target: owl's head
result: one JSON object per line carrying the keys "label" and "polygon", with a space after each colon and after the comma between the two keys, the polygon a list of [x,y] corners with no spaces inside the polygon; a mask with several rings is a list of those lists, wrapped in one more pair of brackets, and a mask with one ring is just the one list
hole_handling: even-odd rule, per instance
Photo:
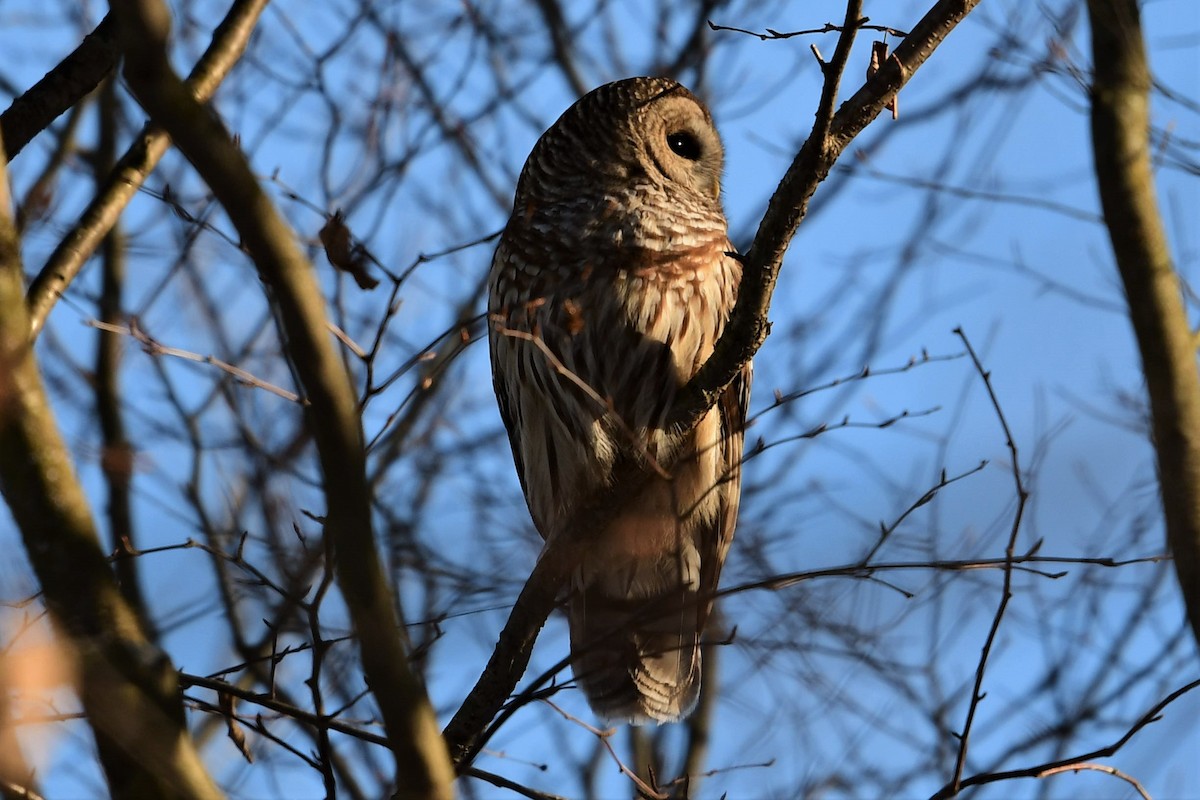
{"label": "owl's head", "polygon": [[578,100],[540,137],[523,169],[517,191],[517,208],[529,203],[562,201],[624,186],[649,183],[718,205],[723,164],[723,147],[708,110],[690,91],[670,78],[636,77],[603,85]]}

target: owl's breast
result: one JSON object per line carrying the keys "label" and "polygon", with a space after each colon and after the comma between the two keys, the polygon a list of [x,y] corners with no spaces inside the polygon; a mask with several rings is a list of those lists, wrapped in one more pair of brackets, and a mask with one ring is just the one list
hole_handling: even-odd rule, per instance
{"label": "owl's breast", "polygon": [[740,264],[726,252],[731,249],[726,239],[723,237],[665,251],[644,249],[633,254],[614,280],[612,289],[630,327],[649,342],[662,344],[670,350],[677,375],[683,380],[690,378],[711,353],[735,300],[741,269]]}

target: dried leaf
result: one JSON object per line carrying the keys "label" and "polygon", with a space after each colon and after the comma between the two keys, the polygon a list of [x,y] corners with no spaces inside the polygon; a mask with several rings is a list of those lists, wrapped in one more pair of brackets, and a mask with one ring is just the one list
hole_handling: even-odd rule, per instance
{"label": "dried leaf", "polygon": [[235,696],[226,692],[218,692],[218,705],[226,721],[228,736],[241,753],[248,763],[253,763],[253,756],[248,746],[245,733],[234,714]]}
{"label": "dried leaf", "polygon": [[344,215],[339,209],[327,221],[318,234],[329,262],[337,269],[350,274],[361,289],[368,290],[374,289],[380,282],[369,274],[368,268],[370,257],[365,247],[358,243],[353,243],[353,237],[345,221]]}
{"label": "dried leaf", "polygon": [[[866,76],[869,79],[875,75],[889,57],[889,49],[886,41],[878,40],[872,43],[870,62],[867,69]],[[886,107],[891,111],[893,120],[898,119],[898,95],[890,100]]]}

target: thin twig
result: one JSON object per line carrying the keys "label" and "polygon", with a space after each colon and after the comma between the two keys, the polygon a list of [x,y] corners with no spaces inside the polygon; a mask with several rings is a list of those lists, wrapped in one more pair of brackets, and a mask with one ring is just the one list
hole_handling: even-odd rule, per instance
{"label": "thin twig", "polygon": [[194,362],[212,365],[232,376],[245,385],[262,389],[289,401],[307,406],[307,401],[295,393],[264,380],[243,369],[222,360],[213,355],[205,355],[160,344],[141,327],[138,319],[132,318],[127,326],[103,322],[96,320],[89,320],[85,324],[103,331],[130,336],[142,345],[144,352],[151,356],[168,356]]}
{"label": "thin twig", "polygon": [[977,667],[970,701],[963,729],[959,735],[959,746],[952,783],[953,789],[952,795],[959,791],[963,772],[965,768],[972,726],[980,703],[984,697],[982,686],[990,654],[1012,593],[1012,577],[1016,543],[1028,497],[1028,493],[1023,484],[1017,447],[990,379],[990,373],[986,371],[962,328],[958,327],[953,330],[963,342],[977,371],[985,386],[997,419],[1003,431],[1011,458],[1011,467],[1017,501],[1005,551],[1002,594],[982,649]]}
{"label": "thin twig", "polygon": [[864,564],[870,561],[902,522],[915,511],[933,500],[941,489],[982,471],[989,463],[984,459],[976,467],[949,478],[945,469],[941,471],[939,481],[913,502],[897,517],[890,524],[880,521],[880,536],[863,560]]}
{"label": "thin twig", "polygon": [[773,403],[748,417],[746,422],[748,426],[762,416],[780,406],[811,395],[838,387],[846,384],[884,376],[889,376],[901,374],[920,366],[932,363],[953,361],[967,356],[965,352],[942,355],[931,355],[923,349],[920,356],[912,356],[903,365],[876,369],[867,364],[854,373],[830,380],[822,384],[786,393],[776,390],[773,397]]}
{"label": "thin twig", "polygon": [[[768,28],[764,29],[766,33],[761,33],[737,27],[718,25],[709,20],[708,27],[714,31],[726,31],[739,33],[755,37],[763,41],[784,40],[800,36],[813,35],[834,32],[841,32],[846,28],[832,23],[827,23],[820,28],[783,32]],[[870,18],[864,16],[855,27],[860,30],[872,30],[903,38],[910,34],[894,27],[867,24]]]}
{"label": "thin twig", "polygon": [[1086,762],[1078,762],[1048,769],[1035,776],[1040,779],[1065,772],[1077,772],[1083,770],[1099,771],[1119,778],[1130,784],[1144,800],[1152,800],[1151,796],[1137,779],[1112,766]]}
{"label": "thin twig", "polygon": [[500,788],[508,789],[532,800],[567,800],[562,796],[543,792],[527,787],[497,774],[472,767],[466,770],[462,774],[467,777],[471,777],[484,781]]}
{"label": "thin twig", "polygon": [[931,796],[930,800],[945,800],[965,788],[1001,781],[1022,778],[1037,778],[1060,767],[1093,761],[1097,759],[1110,757],[1115,754],[1135,735],[1146,726],[1161,719],[1161,712],[1178,698],[1200,687],[1200,679],[1196,679],[1175,690],[1157,703],[1126,730],[1124,734],[1111,744],[1086,753],[1021,769],[1001,772],[982,773],[961,780],[958,785],[948,784]]}
{"label": "thin twig", "polygon": [[598,738],[618,767],[619,771],[630,779],[641,794],[654,800],[667,800],[669,795],[649,785],[634,770],[629,768],[615,751],[610,741],[616,730],[615,728],[599,729],[571,714],[547,698],[542,698],[542,701],[556,711],[566,719],[585,729]]}
{"label": "thin twig", "polygon": [[1151,564],[1171,560],[1168,555],[1160,555],[1121,560],[1107,558],[1051,556],[1028,554],[1008,558],[898,562],[882,562],[870,565],[860,562],[819,569],[775,575],[761,580],[744,583],[718,591],[714,596],[718,598],[758,590],[776,590],[819,578],[838,577],[866,578],[882,572],[925,570],[953,572],[999,569],[1021,571],[1056,580],[1066,576],[1066,571],[1049,572],[1032,568],[1038,564],[1085,565],[1116,568],[1138,564]]}

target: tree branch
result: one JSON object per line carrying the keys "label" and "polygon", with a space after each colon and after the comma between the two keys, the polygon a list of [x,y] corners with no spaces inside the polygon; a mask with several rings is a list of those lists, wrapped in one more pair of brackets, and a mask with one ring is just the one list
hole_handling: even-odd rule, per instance
{"label": "tree branch", "polygon": [[89,34],[79,46],[25,93],[14,99],[10,106],[0,116],[0,138],[4,143],[7,153],[6,160],[10,161],[39,133],[49,126],[54,120],[96,88],[104,78],[114,71],[119,57],[114,24],[110,14]]}
{"label": "tree branch", "polygon": [[1100,199],[1139,348],[1149,397],[1166,533],[1193,633],[1200,644],[1200,375],[1181,291],[1157,206],[1149,143],[1149,93],[1151,81],[1137,3],[1133,0],[1088,0],[1091,21],[1094,77],[1091,93],[1091,132]]}
{"label": "tree branch", "polygon": [[[115,225],[122,212],[168,149],[171,141],[162,128],[152,122],[144,126],[130,147],[113,168],[70,232],[63,237],[28,289],[26,303],[29,310],[31,337],[36,339],[45,324],[46,318],[59,298]],[[200,102],[207,101],[241,55],[267,0],[235,0],[223,21],[215,30],[211,43],[190,74],[188,84]]]}
{"label": "tree branch", "polygon": [[10,215],[5,162],[0,158],[0,490],[10,508],[53,619],[79,661],[78,690],[113,798],[217,798],[221,795],[205,769],[187,732],[176,673],[168,658],[149,641],[137,615],[123,597],[104,556],[88,503],[49,405],[28,334],[19,243]]}
{"label": "tree branch", "polygon": [[1088,762],[1114,755],[1136,734],[1143,728],[1159,719],[1162,711],[1178,698],[1200,686],[1200,679],[1184,685],[1167,696],[1139,718],[1121,737],[1111,744],[1086,753],[1021,769],[1002,772],[982,773],[960,780],[957,787],[953,782],[947,785],[931,796],[930,800],[944,800],[957,794],[960,789],[1006,780],[1021,778],[1040,778],[1053,773],[1063,767],[1069,768],[1082,762]]}
{"label": "tree branch", "polygon": [[1029,495],[1023,483],[1018,449],[998,398],[991,383],[990,373],[985,369],[961,326],[954,331],[961,339],[985,387],[1006,441],[1011,458],[1011,467],[1016,497],[1016,504],[1006,546],[1001,595],[988,632],[983,645],[977,666],[966,718],[962,730],[958,736],[959,746],[951,785],[956,795],[959,790],[966,763],[972,728],[979,706],[985,695],[982,687],[991,652],[1012,594],[1013,561],[1015,557],[1016,544]]}
{"label": "tree branch", "polygon": [[[770,326],[767,316],[771,296],[786,250],[815,190],[852,139],[872,121],[955,26],[980,0],[941,0],[934,5],[888,62],[834,114],[838,86],[861,18],[861,2],[850,0],[834,57],[824,68],[825,83],[814,128],[774,193],[749,252],[743,261],[744,273],[735,308],[711,358],[680,392],[670,418],[682,428],[694,426],[709,410],[766,339]],[[485,670],[443,733],[459,772],[470,765],[480,746],[480,735],[516,685],[527,666],[534,641],[553,608],[558,594],[587,544],[613,518],[622,501],[647,479],[648,468],[631,457],[617,463],[612,482],[576,510],[567,526],[574,536],[557,540],[544,551],[517,600]],[[669,469],[671,464],[660,457],[659,466]]]}
{"label": "tree branch", "polygon": [[[107,487],[107,516],[110,548],[114,551],[134,551],[137,545],[131,496],[134,468],[135,448],[128,438],[122,409],[121,364],[124,343],[118,333],[100,327],[97,332],[94,378],[96,420],[102,437],[101,465]],[[115,325],[122,319],[126,276],[126,243],[120,227],[116,225],[103,241],[101,286],[97,314],[99,322]],[[97,183],[102,182],[115,162],[118,100],[116,83],[108,79],[100,89],[98,142],[94,163]],[[153,621],[141,590],[138,561],[132,557],[116,560],[114,566],[122,593],[131,607],[138,614],[149,637],[158,643]]]}
{"label": "tree branch", "polygon": [[245,157],[212,110],[202,106],[170,66],[165,50],[171,15],[162,0],[126,0],[114,2],[125,59],[124,76],[138,100],[157,123],[161,124],[217,196],[277,303],[280,334],[311,403],[306,409],[322,469],[327,507],[325,530],[334,545],[339,586],[359,640],[364,670],[381,712],[396,766],[397,798],[448,800],[452,795],[453,773],[425,690],[411,670],[392,603],[392,592],[380,564],[372,530],[370,492],[365,473],[365,452],[356,394],[340,356],[327,334],[325,304],[312,268],[298,247],[295,235],[262,190]]}
{"label": "tree branch", "polygon": [[881,68],[823,124],[823,120],[836,101],[836,83],[831,90],[831,73],[838,61],[845,38],[852,37],[860,16],[849,12],[833,59],[822,67],[826,77],[816,124],[794,159],[772,197],[749,251],[744,258],[744,273],[736,305],[711,358],[680,393],[672,417],[680,425],[695,425],[767,338],[770,328],[768,317],[770,300],[787,248],[808,208],[809,200],[851,141],[878,115],[960,21],[978,4],[979,0],[940,0],[930,9]]}

